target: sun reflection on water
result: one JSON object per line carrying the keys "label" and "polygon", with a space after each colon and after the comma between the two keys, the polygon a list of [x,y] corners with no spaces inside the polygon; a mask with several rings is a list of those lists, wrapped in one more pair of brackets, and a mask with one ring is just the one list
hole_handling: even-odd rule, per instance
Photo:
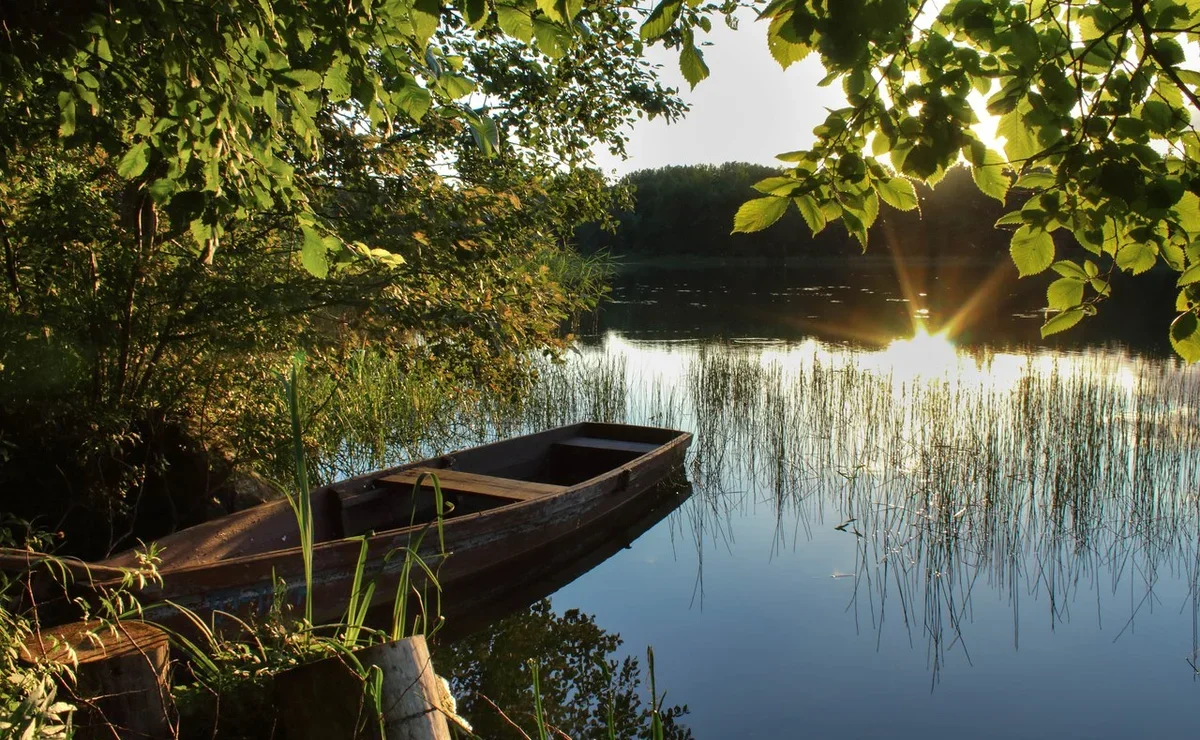
{"label": "sun reflection on water", "polygon": [[893,340],[883,351],[876,354],[870,364],[875,365],[876,369],[886,371],[890,370],[895,379],[909,380],[921,377],[945,377],[955,373],[960,369],[961,362],[957,349],[944,333],[930,334],[923,326],[919,326],[913,336],[909,338]]}

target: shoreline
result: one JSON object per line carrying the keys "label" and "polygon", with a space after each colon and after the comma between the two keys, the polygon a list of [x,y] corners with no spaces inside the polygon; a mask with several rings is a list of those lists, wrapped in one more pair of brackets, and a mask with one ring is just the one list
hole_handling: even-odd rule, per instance
{"label": "shoreline", "polygon": [[990,269],[1006,263],[1012,265],[1007,255],[993,259],[970,256],[938,257],[901,256],[889,254],[873,254],[842,256],[804,256],[775,258],[754,256],[740,257],[719,257],[703,255],[667,255],[656,257],[645,257],[613,254],[608,257],[613,270],[617,272],[629,272],[647,269],[695,270],[725,268],[757,268],[780,267],[786,268],[849,269],[881,270],[894,268],[898,260],[902,259],[906,267],[927,268],[940,267]]}

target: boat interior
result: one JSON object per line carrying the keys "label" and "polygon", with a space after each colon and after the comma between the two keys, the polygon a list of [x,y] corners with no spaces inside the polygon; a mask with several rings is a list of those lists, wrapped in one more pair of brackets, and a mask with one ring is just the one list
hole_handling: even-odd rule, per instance
{"label": "boat interior", "polygon": [[589,435],[585,432],[519,448],[497,449],[487,446],[423,462],[419,465],[376,477],[373,488],[360,492],[342,492],[338,498],[341,529],[335,536],[346,537],[434,521],[437,515],[437,496],[440,491],[444,517],[451,518],[552,495],[626,464],[655,449],[669,439],[650,441]]}

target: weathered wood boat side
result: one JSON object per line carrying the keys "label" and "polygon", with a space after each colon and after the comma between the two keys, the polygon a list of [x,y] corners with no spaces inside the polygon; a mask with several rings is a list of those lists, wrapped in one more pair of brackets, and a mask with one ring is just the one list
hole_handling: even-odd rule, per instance
{"label": "weathered wood boat side", "polygon": [[[403,548],[414,547],[446,588],[586,534],[591,529],[628,515],[631,504],[681,464],[692,435],[666,429],[612,424],[582,423],[474,448],[369,474],[314,490],[311,494],[315,534],[313,586],[314,620],[318,623],[336,621],[344,614],[364,536],[367,542],[366,577],[376,582],[376,602],[392,600],[403,567]],[[142,603],[170,601],[206,620],[220,611],[245,616],[265,613],[275,596],[277,580],[286,583],[286,599],[296,605],[304,600],[303,564],[294,514],[287,502],[278,500],[159,539],[163,584],[143,592]],[[433,494],[427,480],[419,489],[414,484],[425,472],[437,475],[445,498],[455,506],[443,522],[444,552],[433,520]],[[172,606],[152,607],[148,618],[183,627],[187,620]],[[125,553],[97,564],[106,567],[135,565],[134,553]]]}

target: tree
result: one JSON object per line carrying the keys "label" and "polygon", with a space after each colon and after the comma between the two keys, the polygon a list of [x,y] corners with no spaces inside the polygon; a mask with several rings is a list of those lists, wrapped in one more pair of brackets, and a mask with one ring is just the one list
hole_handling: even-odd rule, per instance
{"label": "tree", "polygon": [[[954,163],[966,161],[980,190],[1003,203],[1012,188],[1029,191],[1023,207],[1002,217],[996,226],[1011,229],[1010,256],[1023,276],[1053,270],[1058,276],[1046,289],[1052,315],[1042,328],[1043,337],[1073,327],[1109,296],[1118,273],[1141,274],[1159,265],[1178,273],[1177,317],[1169,329],[1173,347],[1186,361],[1200,361],[1200,142],[1192,117],[1200,113],[1200,73],[1185,52],[1200,43],[1200,3],[1195,0],[957,0],[944,3],[910,0],[773,0],[760,11],[771,53],[784,68],[816,51],[828,75],[822,84],[841,83],[850,105],[830,112],[810,149],[779,155],[792,169],[757,183],[762,196],[742,205],[733,230],[749,232],[767,228],[794,204],[814,233],[837,219],[865,246],[881,201],[903,210],[917,206],[912,180],[935,184]],[[642,28],[642,35],[680,49],[680,66],[693,84],[708,74],[696,61],[695,32],[709,23],[702,12],[676,0],[662,0]],[[997,118],[1002,149],[981,137],[975,127],[984,113]],[[1051,233],[1068,229],[1079,247],[1058,255]]]}
{"label": "tree", "polygon": [[[131,521],[169,478],[200,486],[194,500],[207,501],[208,472],[161,451],[195,445],[259,463],[270,453],[275,374],[297,348],[307,351],[314,372],[338,373],[349,353],[366,346],[404,369],[432,368],[457,392],[502,385],[536,351],[559,352],[566,344],[563,320],[595,303],[601,289],[596,272],[566,246],[575,224],[606,217],[613,199],[599,174],[583,166],[593,144],[622,149],[625,123],[639,115],[677,116],[684,107],[641,60],[636,19],[605,5],[465,2],[267,2],[39,0],[0,4],[0,241],[4,267],[0,346],[0,489],[48,491],[47,497],[3,501],[5,511],[72,513],[85,526],[102,523],[99,552],[129,539]],[[196,513],[170,499],[159,528],[195,522]]]}
{"label": "tree", "polygon": [[[386,2],[114,2],[36,2],[2,5],[3,37],[0,46],[0,173],[9,174],[15,157],[34,143],[55,137],[64,147],[99,146],[116,162],[116,172],[137,191],[137,206],[147,212],[165,210],[176,225],[187,226],[204,262],[210,264],[226,230],[249,215],[270,211],[286,214],[303,240],[304,263],[319,274],[330,250],[365,248],[340,238],[337,226],[317,212],[315,200],[325,172],[320,169],[330,129],[372,134],[374,144],[420,139],[435,131],[467,131],[487,154],[500,147],[502,134],[512,134],[527,151],[543,150],[543,161],[575,162],[593,141],[621,150],[621,127],[637,114],[676,116],[682,109],[635,61],[642,47],[630,31],[635,22],[605,4],[519,0],[501,3],[465,0],[444,8],[438,0],[390,0]],[[554,107],[530,102],[540,96],[555,96]]]}

